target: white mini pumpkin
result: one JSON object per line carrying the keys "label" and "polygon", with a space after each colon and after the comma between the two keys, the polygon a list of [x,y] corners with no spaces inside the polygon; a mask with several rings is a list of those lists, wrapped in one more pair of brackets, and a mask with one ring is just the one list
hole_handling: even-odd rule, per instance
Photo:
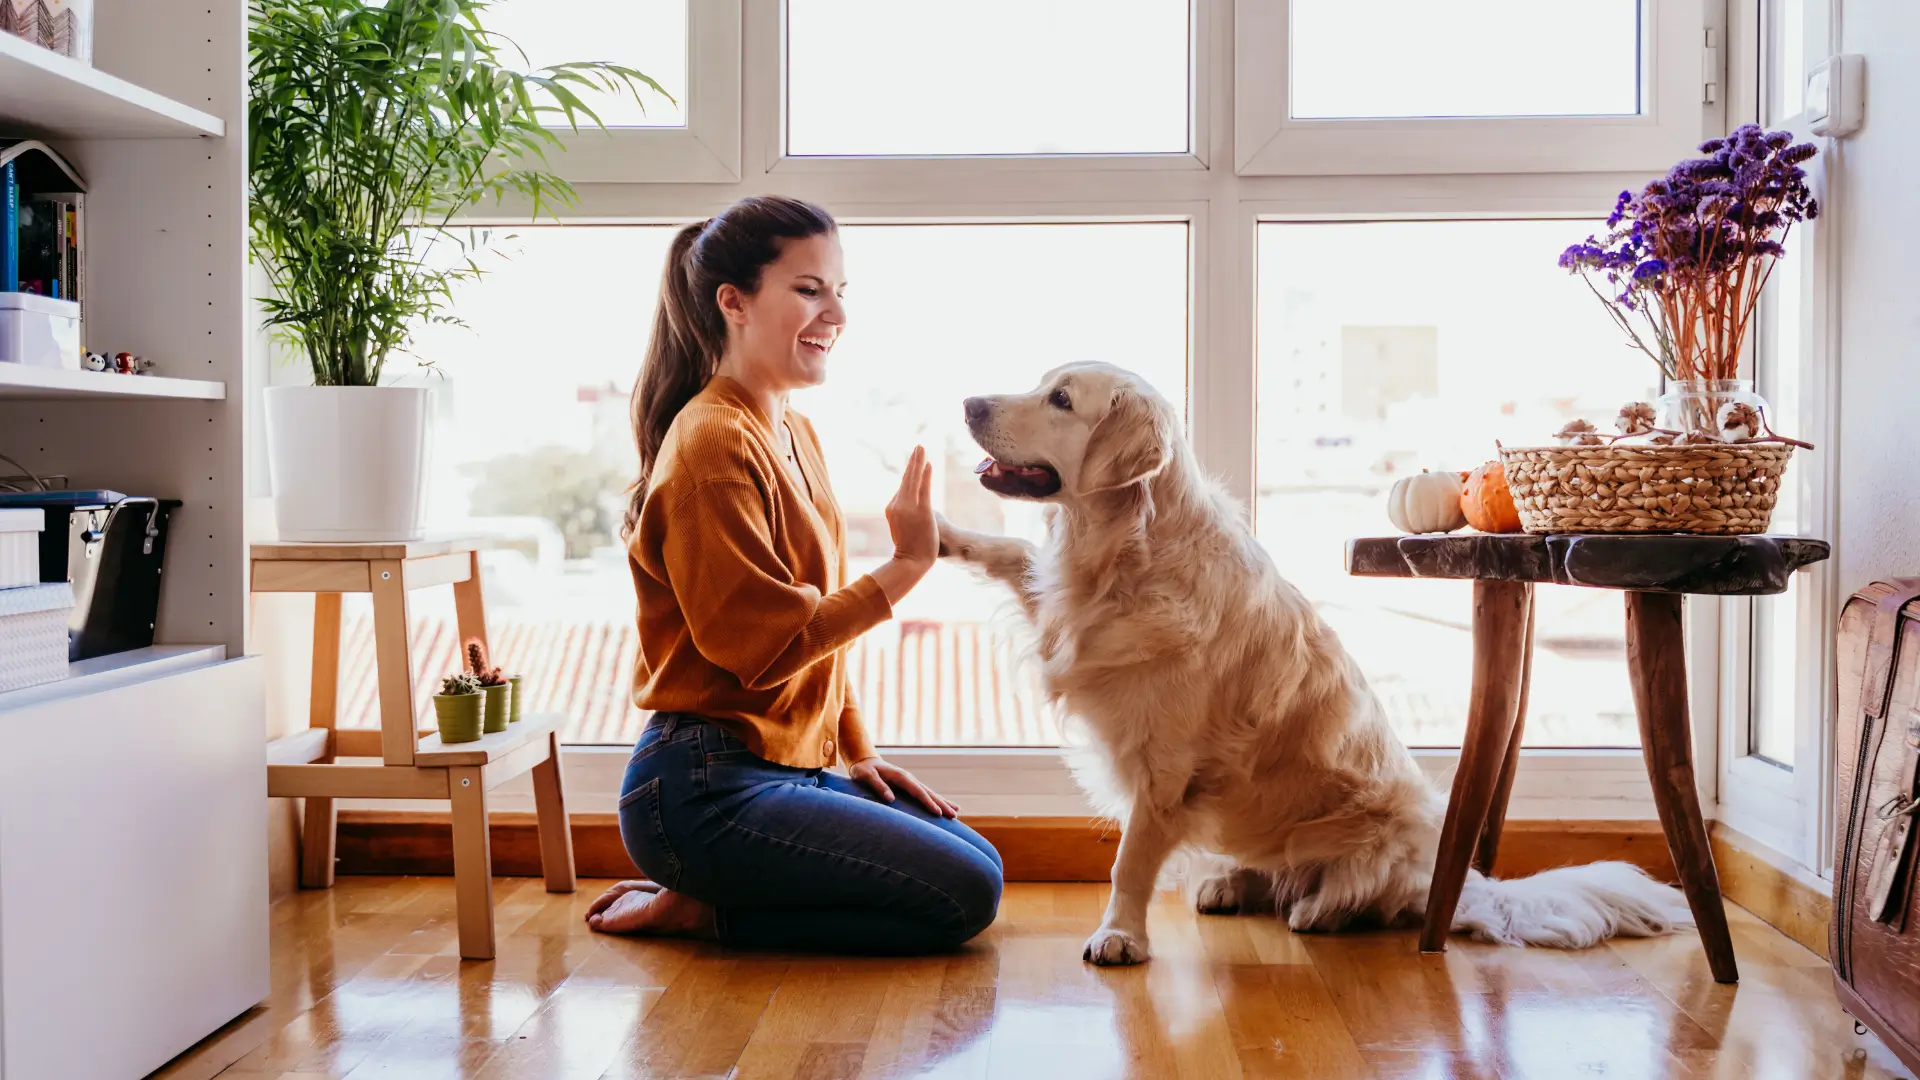
{"label": "white mini pumpkin", "polygon": [[1462,488],[1458,477],[1451,473],[1432,473],[1423,470],[1421,474],[1406,477],[1396,482],[1389,491],[1388,516],[1392,523],[1403,532],[1418,534],[1451,532],[1466,525],[1467,521],[1461,502]]}

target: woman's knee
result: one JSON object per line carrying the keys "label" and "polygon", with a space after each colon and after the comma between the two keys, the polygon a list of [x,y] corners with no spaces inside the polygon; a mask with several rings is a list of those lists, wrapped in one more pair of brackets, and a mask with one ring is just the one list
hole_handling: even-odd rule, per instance
{"label": "woman's knee", "polygon": [[946,890],[957,910],[951,927],[953,945],[964,943],[987,929],[995,920],[1003,893],[1004,879],[1000,863],[983,852],[970,848],[955,868]]}

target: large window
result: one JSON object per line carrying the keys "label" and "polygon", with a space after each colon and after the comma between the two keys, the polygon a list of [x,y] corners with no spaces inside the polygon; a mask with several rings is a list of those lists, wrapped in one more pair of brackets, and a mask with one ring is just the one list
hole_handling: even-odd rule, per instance
{"label": "large window", "polygon": [[[1471,583],[1357,578],[1345,575],[1342,556],[1347,539],[1391,531],[1384,509],[1386,489],[1396,480],[1422,470],[1464,472],[1495,456],[1495,442],[1536,446],[1576,416],[1606,427],[1623,403],[1653,398],[1658,370],[1650,359],[1627,348],[1592,296],[1555,265],[1559,251],[1593,231],[1595,221],[1481,221],[1262,223],[1258,239],[1258,534],[1284,573],[1313,600],[1373,681],[1404,741],[1417,746],[1458,746],[1465,729],[1471,665]],[[1535,654],[1524,743],[1533,746],[1633,746],[1639,741],[1625,664],[1623,606],[1617,593],[1543,585],[1536,590]]]}
{"label": "large window", "polygon": [[[415,352],[437,370],[436,471],[430,515],[434,529],[486,536],[488,609],[499,658],[528,677],[535,709],[566,712],[571,742],[631,743],[646,720],[627,697],[636,647],[631,577],[616,529],[636,466],[626,401],[650,332],[651,311],[671,227],[516,228],[485,276],[461,287],[454,312],[465,324],[422,331]],[[1187,364],[1188,228],[1180,222],[1119,224],[847,226],[842,235],[849,275],[849,325],[833,356],[827,385],[794,396],[821,433],[837,498],[848,521],[851,570],[865,573],[892,553],[883,511],[910,449],[924,443],[936,462],[936,498],[950,519],[970,528],[1042,539],[1040,507],[1004,501],[982,490],[972,471],[981,454],[966,434],[961,403],[966,395],[1027,390],[1053,365],[1096,358],[1134,369],[1176,400],[1184,398]],[[1060,742],[1054,716],[1039,693],[1027,638],[1003,588],[943,563],[898,607],[895,619],[859,640],[849,655],[856,692],[879,742],[895,746],[1050,746]],[[349,609],[348,726],[376,726],[370,612]],[[425,593],[415,608],[427,684],[455,666],[451,601]]]}
{"label": "large window", "polygon": [[[1031,386],[1052,365],[1088,357],[1124,364],[1186,404],[1187,431],[1203,466],[1243,502],[1269,552],[1343,634],[1427,768],[1444,780],[1467,711],[1469,590],[1455,583],[1351,581],[1342,570],[1345,539],[1386,531],[1384,487],[1411,468],[1470,469],[1505,441],[1540,439],[1574,414],[1606,426],[1622,403],[1653,395],[1652,374],[1554,258],[1614,202],[1728,123],[1724,109],[1706,105],[1701,0],[769,0],[505,0],[505,29],[536,59],[625,59],[668,83],[680,107],[609,105],[615,132],[568,135],[554,159],[580,190],[559,225],[488,207],[478,219],[513,238],[456,305],[470,329],[435,327],[417,346],[440,370],[435,526],[484,533],[491,629],[503,658],[531,674],[538,706],[565,712],[572,743],[623,744],[643,719],[627,700],[634,650],[631,582],[613,529],[633,469],[626,415],[670,230],[751,194],[777,191],[821,202],[844,221],[851,321],[825,387],[794,402],[818,420],[860,567],[886,554],[882,508],[903,455],[918,441],[937,453],[942,510],[978,527],[1039,536],[1034,508],[986,498],[970,476],[977,458],[960,425],[963,396]],[[883,744],[979,813],[1085,813],[1055,746],[1065,734],[1042,705],[1024,632],[997,588],[943,566],[851,657],[859,694]],[[1617,594],[1543,588],[1518,816],[1653,817],[1638,756],[1634,736]],[[586,807],[611,809],[622,755],[581,746],[567,766]],[[451,614],[421,593],[421,683],[452,666]],[[347,702],[359,724],[372,723],[371,654],[361,637]]]}

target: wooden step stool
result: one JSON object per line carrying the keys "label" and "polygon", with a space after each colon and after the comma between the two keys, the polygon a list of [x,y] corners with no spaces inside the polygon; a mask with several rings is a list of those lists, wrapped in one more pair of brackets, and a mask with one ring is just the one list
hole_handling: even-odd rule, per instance
{"label": "wooden step stool", "polygon": [[[309,731],[276,743],[269,756],[268,795],[306,799],[300,882],[308,888],[328,888],[334,883],[335,798],[450,799],[460,955],[470,960],[493,959],[495,946],[486,792],[531,769],[543,868],[548,892],[573,892],[575,873],[562,778],[556,714],[526,714],[504,732],[485,735],[478,741],[443,746],[435,729],[416,728],[409,634],[409,591],[447,584],[454,586],[459,641],[487,640],[476,540],[439,540],[388,544],[257,544],[251,550],[251,591],[315,593],[314,649]],[[342,593],[372,594],[381,725],[379,731],[336,731]],[[337,764],[339,757],[379,757],[380,765]]]}

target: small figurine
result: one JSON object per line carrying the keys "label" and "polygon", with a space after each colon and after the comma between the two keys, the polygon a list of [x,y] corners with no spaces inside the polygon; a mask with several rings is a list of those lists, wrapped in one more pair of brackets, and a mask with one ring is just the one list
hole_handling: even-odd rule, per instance
{"label": "small figurine", "polygon": [[122,352],[115,355],[114,360],[115,369],[119,374],[144,375],[153,367],[153,362],[126,352]]}
{"label": "small figurine", "polygon": [[85,353],[83,366],[86,370],[96,372],[106,372],[113,366],[107,355],[100,352],[90,351]]}

